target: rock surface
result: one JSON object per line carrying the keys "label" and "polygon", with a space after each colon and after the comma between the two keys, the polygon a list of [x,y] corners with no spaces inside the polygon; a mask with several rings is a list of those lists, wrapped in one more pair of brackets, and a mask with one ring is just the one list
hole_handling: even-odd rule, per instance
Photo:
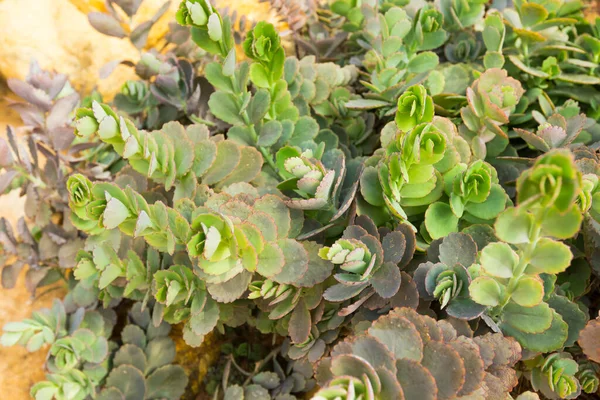
{"label": "rock surface", "polygon": [[[0,74],[5,78],[15,77],[23,79],[33,58],[37,59],[41,67],[55,70],[68,75],[76,88],[85,92],[97,88],[109,98],[119,89],[122,82],[135,76],[130,68],[120,67],[107,79],[99,80],[99,69],[109,61],[124,59],[135,60],[139,59],[139,51],[127,40],[105,36],[92,28],[84,11],[91,11],[98,1],[86,0],[35,0],[35,7],[30,1],[16,0],[0,0],[0,24],[2,31],[0,38]],[[154,38],[164,36],[168,29],[168,21],[172,20],[178,1],[172,0],[171,9],[155,26],[149,35]],[[165,0],[144,0],[135,20],[147,20]]]}

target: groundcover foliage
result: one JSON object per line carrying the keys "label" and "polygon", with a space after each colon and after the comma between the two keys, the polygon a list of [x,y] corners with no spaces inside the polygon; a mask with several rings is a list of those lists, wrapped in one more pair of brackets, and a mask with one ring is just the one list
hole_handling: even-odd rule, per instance
{"label": "groundcover foliage", "polygon": [[[126,82],[111,103],[96,93],[77,94],[64,75],[43,71],[34,63],[26,81],[11,79],[7,84],[21,100],[10,105],[22,116],[23,128],[9,128],[7,139],[0,140],[1,191],[19,189],[26,198],[25,215],[14,227],[0,220],[4,288],[14,287],[19,272],[26,266],[26,283],[32,294],[53,283],[68,287],[65,299],[23,321],[6,324],[0,343],[47,351],[47,380],[34,385],[30,394],[38,400],[207,398],[233,400],[540,399],[595,398],[600,382],[600,333],[598,280],[600,265],[600,22],[585,20],[580,0],[518,0],[509,7],[503,1],[457,0],[336,1],[317,7],[291,40],[266,21],[247,26],[204,0],[182,0],[165,48],[145,50],[133,66],[140,79]],[[93,27],[110,36],[128,37],[139,48],[144,48],[148,31],[164,10],[128,34],[119,25],[121,15],[134,16],[139,2],[112,0],[108,12],[89,14]],[[218,355],[202,377],[177,364],[183,352],[198,360],[216,345]]]}

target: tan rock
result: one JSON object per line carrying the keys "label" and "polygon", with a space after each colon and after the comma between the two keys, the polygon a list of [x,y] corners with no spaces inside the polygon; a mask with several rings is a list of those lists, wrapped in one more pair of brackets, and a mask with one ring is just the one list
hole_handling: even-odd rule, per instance
{"label": "tan rock", "polygon": [[[124,81],[135,77],[133,71],[126,67],[119,67],[108,79],[100,80],[98,73],[101,67],[111,60],[138,60],[139,52],[128,40],[108,37],[94,30],[87,21],[87,15],[68,0],[36,0],[34,6],[30,1],[16,0],[2,0],[0,4],[0,24],[2,31],[0,38],[0,74],[6,78],[13,77],[22,78],[26,75],[30,61],[35,57],[43,68],[47,68],[68,74],[73,84],[80,90],[87,92],[96,87],[109,98],[118,90]],[[150,37],[154,40],[164,35],[176,9],[176,1],[172,1],[172,6],[168,13],[162,17],[150,33]],[[160,0],[146,0],[132,24],[139,20],[145,20],[152,16],[164,1]],[[84,11],[87,3],[92,11],[98,2],[94,0],[74,0]]]}

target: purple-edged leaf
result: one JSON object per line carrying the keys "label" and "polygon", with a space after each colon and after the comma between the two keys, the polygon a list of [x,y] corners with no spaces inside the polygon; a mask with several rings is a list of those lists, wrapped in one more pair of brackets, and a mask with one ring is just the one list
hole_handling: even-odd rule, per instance
{"label": "purple-edged leaf", "polygon": [[443,263],[449,266],[453,266],[459,264],[465,267],[469,267],[476,261],[477,255],[477,246],[473,239],[469,235],[462,233],[451,233],[445,237],[439,247],[439,260]]}
{"label": "purple-edged leaf", "polygon": [[437,400],[438,399],[437,395],[438,391],[434,377],[429,371],[417,361],[409,359],[400,359],[396,361],[397,376],[396,376],[402,388],[406,399],[433,400]]}
{"label": "purple-edged leaf", "polygon": [[219,302],[225,303],[229,303],[234,301],[241,297],[246,290],[252,278],[252,274],[245,270],[242,271],[242,272],[226,282],[207,285],[207,288],[212,297]]}
{"label": "purple-edged leaf", "polygon": [[79,101],[79,96],[76,92],[69,95],[61,98],[55,102],[47,117],[46,121],[46,125],[49,130],[53,130],[57,128],[65,125],[70,122],[69,117]]}
{"label": "purple-edged leaf", "polygon": [[389,262],[394,264],[398,264],[403,259],[406,248],[406,241],[405,237],[403,233],[398,231],[394,231],[383,237],[382,244],[383,249],[384,253],[384,261]]}
{"label": "purple-edged leaf", "polygon": [[309,262],[308,269],[301,279],[294,283],[295,286],[300,287],[311,287],[326,280],[330,276],[333,269],[333,264],[330,262],[319,257],[318,252],[322,246],[314,242],[301,242],[307,252],[309,257]]}
{"label": "purple-edged leaf", "polygon": [[0,138],[0,167],[6,167],[11,165],[14,161],[13,155],[7,142],[4,138]]}
{"label": "purple-edged leaf", "polygon": [[399,290],[401,283],[401,276],[400,271],[396,264],[390,262],[386,262],[376,271],[370,281],[373,288],[377,293],[377,294],[383,298],[389,298],[395,295]]}
{"label": "purple-edged leaf", "polygon": [[10,170],[1,175],[0,176],[0,193],[4,193],[18,174],[18,172],[14,170]]}
{"label": "purple-edged leaf", "polygon": [[303,299],[301,298],[293,311],[289,322],[288,331],[293,343],[304,343],[309,337],[311,326],[311,315]]}
{"label": "purple-edged leaf", "polygon": [[50,110],[52,104],[51,99],[46,92],[40,89],[37,89],[31,85],[18,79],[10,78],[7,80],[7,84],[11,90],[18,96],[30,103],[46,111]]}
{"label": "purple-edged leaf", "polygon": [[91,25],[98,31],[106,35],[121,38],[125,37],[126,33],[118,20],[111,15],[100,12],[93,12],[88,14],[88,19]]}
{"label": "purple-edged leaf", "polygon": [[378,339],[386,346],[396,359],[405,358],[421,361],[423,354],[423,342],[419,332],[413,323],[404,317],[396,315],[388,314],[387,316],[381,317],[368,329],[368,334]]}
{"label": "purple-edged leaf", "polygon": [[14,288],[20,272],[23,266],[24,265],[20,263],[4,266],[1,273],[1,279],[2,287],[6,289],[10,289]]}
{"label": "purple-edged leaf", "polygon": [[456,318],[464,320],[471,320],[479,317],[488,308],[475,302],[468,298],[458,297],[451,300],[449,304],[446,308],[446,312],[450,315]]}
{"label": "purple-edged leaf", "polygon": [[273,277],[273,280],[280,283],[289,284],[296,284],[297,281],[301,279],[308,270],[309,266],[309,256],[304,246],[298,241],[291,239],[286,239],[278,241],[278,247],[282,250],[285,260],[284,267],[278,274]]}
{"label": "purple-edged leaf", "polygon": [[362,292],[367,286],[367,282],[362,284],[349,286],[341,284],[336,284],[330,287],[324,292],[323,297],[327,300],[333,302],[341,302],[347,300],[356,296]]}
{"label": "purple-edged leaf", "polygon": [[390,306],[394,308],[399,307],[407,307],[415,309],[419,306],[419,293],[417,289],[417,286],[409,274],[401,270],[401,284],[399,289],[397,293],[390,300]]}

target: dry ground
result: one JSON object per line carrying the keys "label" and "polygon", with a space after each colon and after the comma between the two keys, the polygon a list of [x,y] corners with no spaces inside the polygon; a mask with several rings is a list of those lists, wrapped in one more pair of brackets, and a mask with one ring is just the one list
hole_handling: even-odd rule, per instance
{"label": "dry ground", "polygon": [[[32,384],[44,378],[43,364],[45,359],[46,348],[34,353],[28,353],[25,349],[18,347],[5,348],[0,346],[0,391],[2,399],[19,400],[30,399],[29,390]],[[0,288],[0,327],[9,321],[21,320],[29,316],[31,312],[37,309],[50,306],[54,297],[62,295],[60,291],[52,291],[36,299],[32,299],[26,290],[22,273],[21,278],[14,289],[8,290]],[[8,195],[0,197],[0,217],[4,217],[14,222],[23,214],[23,199],[19,198],[19,191],[13,191]],[[17,126],[21,123],[19,117],[6,107],[6,102],[3,97],[6,93],[4,87],[0,87],[0,135],[5,138],[7,124]]]}

